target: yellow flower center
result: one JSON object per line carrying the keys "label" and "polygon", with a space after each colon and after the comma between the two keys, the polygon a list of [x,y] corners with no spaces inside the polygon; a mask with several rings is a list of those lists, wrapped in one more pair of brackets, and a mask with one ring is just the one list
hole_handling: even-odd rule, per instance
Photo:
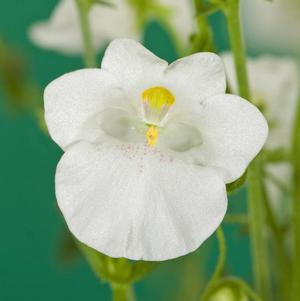
{"label": "yellow flower center", "polygon": [[159,130],[158,128],[160,124],[166,116],[169,110],[174,103],[175,102],[175,98],[171,92],[167,89],[163,87],[152,87],[143,91],[142,96],[143,112],[145,121],[149,126],[146,136],[147,142],[149,146],[154,147],[156,146],[158,138]]}

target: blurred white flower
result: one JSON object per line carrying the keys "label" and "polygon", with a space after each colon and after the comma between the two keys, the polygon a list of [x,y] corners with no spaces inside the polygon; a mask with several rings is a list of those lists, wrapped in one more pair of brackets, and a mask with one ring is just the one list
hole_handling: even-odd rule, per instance
{"label": "blurred white flower", "polygon": [[[29,33],[30,37],[34,43],[41,47],[55,50],[70,54],[77,54],[83,52],[83,45],[78,13],[75,0],[60,0],[51,15],[49,20],[37,22],[30,28]],[[129,38],[140,39],[142,33],[137,24],[137,16],[130,0],[110,0],[113,6],[99,5],[94,5],[90,11],[89,18],[91,28],[92,38],[95,49],[99,50],[102,47],[109,41],[115,38]],[[170,15],[169,25],[183,42],[186,46],[190,36],[194,29],[193,10],[191,1],[187,0],[157,0],[158,4],[169,11]],[[147,16],[148,20],[155,19],[163,20],[158,15],[154,15],[154,12],[150,12]]]}
{"label": "blurred white flower", "polygon": [[264,117],[253,105],[237,96],[225,94],[225,75],[221,59],[213,53],[199,53],[179,60],[169,65],[133,40],[117,39],[107,49],[100,69],[86,69],[66,74],[48,85],[44,94],[46,120],[51,137],[66,151],[57,168],[56,179],[56,192],[58,203],[72,233],[82,242],[112,257],[126,257],[131,259],[162,260],[178,257],[194,250],[213,233],[223,219],[227,205],[225,183],[232,182],[241,176],[249,163],[262,147],[266,139],[268,130]]}
{"label": "blurred white flower", "polygon": [[[289,152],[291,145],[295,110],[299,94],[299,79],[298,66],[294,60],[287,58],[266,55],[256,58],[248,59],[247,63],[249,80],[251,93],[255,103],[260,107],[269,123],[270,127],[269,137],[266,143],[265,148],[269,150],[284,149]],[[274,176],[288,186],[292,170],[291,166],[287,163],[281,163],[279,164],[269,164],[267,168],[268,173]],[[222,56],[227,74],[227,78],[229,82],[229,86],[233,93],[237,93],[237,83],[235,75],[234,65],[232,55],[228,53]],[[272,199],[278,202],[282,196],[282,194],[276,185],[272,182],[268,181],[268,189]]]}
{"label": "blurred white flower", "polygon": [[300,4],[299,0],[279,0],[275,1],[255,0],[246,0],[241,2],[242,8],[242,18],[244,25],[247,48],[254,51],[261,50],[277,50],[277,52],[300,55]]}

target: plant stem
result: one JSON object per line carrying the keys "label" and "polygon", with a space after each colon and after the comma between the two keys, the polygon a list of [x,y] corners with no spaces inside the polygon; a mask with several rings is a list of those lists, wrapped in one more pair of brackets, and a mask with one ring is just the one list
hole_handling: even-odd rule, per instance
{"label": "plant stem", "polygon": [[[248,170],[249,198],[248,196],[249,218],[249,224],[252,249],[252,257],[254,269],[254,275],[255,285],[260,295],[266,300],[270,300],[269,295],[269,291],[270,285],[268,269],[268,252],[267,243],[263,235],[265,222],[264,211],[262,199],[260,166],[261,162],[258,156],[250,166]],[[227,0],[224,11],[227,21],[229,37],[235,63],[235,66],[240,96],[250,100],[250,93],[246,65],[246,58],[245,49],[242,37],[240,18],[240,0]]]}
{"label": "plant stem", "polygon": [[265,223],[265,210],[263,200],[262,182],[260,165],[261,165],[259,156],[252,163],[248,171],[248,183],[249,187],[248,200],[249,227],[251,240],[252,252],[253,267],[255,286],[258,292],[264,300],[272,300],[269,298],[270,286],[270,277],[268,267],[268,245],[265,235],[264,237]]}
{"label": "plant stem", "polygon": [[277,265],[276,264],[275,270],[277,274],[276,280],[277,278],[278,284],[277,282],[279,288],[278,293],[280,296],[280,300],[290,300],[290,292],[289,288],[290,280],[290,268],[289,261],[285,253],[284,242],[284,234],[277,221],[274,213],[270,205],[270,201],[266,189],[265,185],[262,186],[263,200],[268,224],[272,232],[274,243],[275,248],[274,253],[275,253]]}
{"label": "plant stem", "polygon": [[79,16],[81,28],[84,50],[84,57],[85,65],[87,68],[91,68],[96,67],[96,56],[95,51],[93,45],[90,27],[89,19],[88,17],[90,9],[90,5],[88,1],[82,0],[76,0]]}
{"label": "plant stem", "polygon": [[250,92],[248,82],[248,78],[246,66],[246,57],[245,48],[242,37],[239,6],[240,2],[239,0],[227,0],[227,5],[224,10],[225,15],[227,20],[228,31],[231,47],[232,52],[234,57],[235,67],[239,91],[239,95],[244,98],[250,100]]}
{"label": "plant stem", "polygon": [[202,1],[203,0],[194,0],[194,5],[196,12],[197,31],[192,38],[191,42],[191,46],[189,52],[189,54],[206,51],[214,52],[214,48],[213,35],[206,16],[203,14],[204,12],[205,7]]}
{"label": "plant stem", "polygon": [[295,118],[293,138],[293,160],[294,164],[293,197],[292,224],[293,236],[293,280],[292,301],[299,301],[300,291],[300,99],[299,97]]}
{"label": "plant stem", "polygon": [[208,284],[202,296],[201,301],[208,301],[215,287],[220,279],[222,273],[224,268],[226,256],[226,246],[224,233],[221,227],[219,227],[216,232],[217,237],[219,245],[219,256],[217,265],[211,279]]}
{"label": "plant stem", "polygon": [[135,299],[133,291],[131,287],[132,286],[121,285],[117,285],[111,284],[111,286],[113,294],[113,301],[135,301]]}

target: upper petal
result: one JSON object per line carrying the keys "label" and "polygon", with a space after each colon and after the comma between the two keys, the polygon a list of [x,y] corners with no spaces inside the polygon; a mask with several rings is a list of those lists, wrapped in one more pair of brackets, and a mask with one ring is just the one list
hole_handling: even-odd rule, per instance
{"label": "upper petal", "polygon": [[199,115],[199,129],[201,133],[202,143],[197,151],[196,155],[200,163],[206,166],[214,167],[222,173],[225,182],[228,183],[238,179],[244,172],[251,160],[256,156],[263,146],[268,136],[268,126],[264,117],[256,107],[247,101],[238,96],[227,94],[212,97],[203,103],[203,108]]}
{"label": "upper petal", "polygon": [[223,62],[219,56],[213,53],[204,53],[199,53],[180,59],[169,65],[166,72],[166,81],[171,90],[188,106],[198,105],[198,103],[208,97],[219,94],[224,94],[226,89],[226,82]]}
{"label": "upper petal", "polygon": [[45,115],[46,122],[51,136],[56,143],[64,149],[70,144],[84,137],[87,133],[83,132],[86,126],[86,122],[105,107],[111,105],[115,99],[125,99],[120,96],[121,90],[115,86],[114,80],[102,70],[98,69],[83,69],[63,75],[50,83],[46,88],[44,93]]}
{"label": "upper petal", "polygon": [[164,153],[140,145],[126,144],[95,146],[84,142],[72,146],[65,154],[58,165],[56,177],[56,193],[59,206],[63,213],[71,232],[81,241],[101,252],[113,257],[126,257],[131,259],[156,260],[165,260],[184,255],[194,250],[213,233],[223,219],[227,205],[227,201],[224,183],[213,169],[186,164]]}
{"label": "upper petal", "polygon": [[127,39],[116,39],[111,42],[107,49],[103,58],[101,67],[114,76],[123,87],[134,94],[133,97],[137,97],[138,100],[142,91],[152,86],[159,84],[163,78],[163,74],[168,65],[167,62],[159,58],[139,43],[133,40]]}
{"label": "upper petal", "polygon": [[224,93],[226,88],[225,73],[223,63],[220,57],[212,53],[198,53],[178,60],[168,66],[167,62],[157,57],[139,43],[128,39],[117,39],[112,42],[107,49],[102,62],[102,68],[112,74],[132,96],[136,101],[140,100],[141,94],[145,89],[156,86],[163,86],[170,90],[178,101],[175,106],[188,106],[191,110],[193,106],[197,106],[200,101],[210,96]]}

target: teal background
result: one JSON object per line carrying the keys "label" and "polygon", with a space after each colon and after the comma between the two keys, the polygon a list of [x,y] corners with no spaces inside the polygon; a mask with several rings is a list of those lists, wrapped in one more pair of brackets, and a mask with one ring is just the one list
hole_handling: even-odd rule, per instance
{"label": "teal background", "polygon": [[[25,300],[26,301],[71,300],[75,301],[110,300],[110,291],[107,285],[98,281],[85,262],[78,256],[67,261],[59,259],[64,227],[63,220],[56,206],[54,190],[54,177],[56,165],[62,153],[57,145],[39,129],[36,119],[29,110],[12,114],[3,87],[0,91],[0,250],[0,300],[7,301]],[[28,27],[35,21],[47,18],[57,1],[47,0],[11,0],[0,2],[0,37],[17,50],[27,63],[26,70],[28,77],[43,89],[50,81],[66,72],[82,68],[82,60],[78,57],[68,57],[54,52],[41,49],[33,45],[28,38],[27,33]],[[196,300],[200,290],[209,278],[217,257],[217,246],[214,236],[193,254],[176,260],[163,263],[143,281],[136,285],[138,300]],[[251,265],[249,259],[249,242],[245,235],[246,229],[233,226],[225,226],[228,249],[228,254],[226,272],[237,275],[249,280],[251,275]],[[176,52],[167,34],[156,22],[148,26],[145,32],[145,45],[158,55],[170,61],[177,58]],[[216,35],[216,42],[220,51],[227,48],[227,40],[224,23],[220,15],[212,19]],[[245,190],[230,197],[230,212],[239,212],[245,210]],[[206,271],[207,276],[201,277],[202,268]]]}

